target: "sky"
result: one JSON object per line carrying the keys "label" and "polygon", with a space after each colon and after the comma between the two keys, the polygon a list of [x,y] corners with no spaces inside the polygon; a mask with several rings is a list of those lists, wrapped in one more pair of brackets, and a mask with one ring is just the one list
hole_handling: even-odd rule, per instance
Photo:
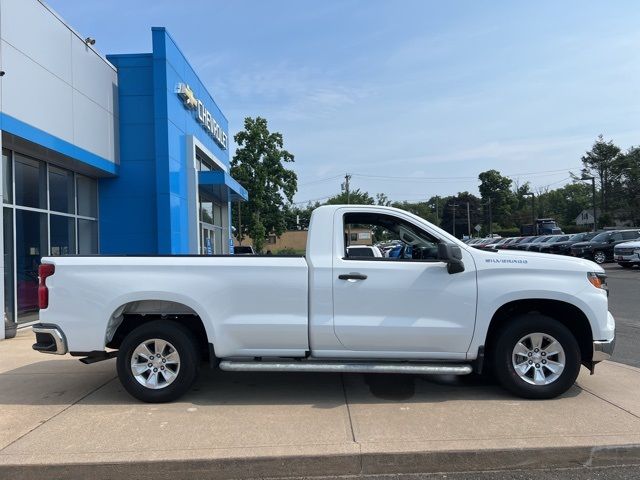
{"label": "sky", "polygon": [[581,157],[600,133],[624,149],[640,143],[640,5],[637,1],[569,1],[557,2],[381,0],[236,0],[232,1],[46,0],[81,35],[96,38],[95,48],[103,54],[151,52],[151,26],[166,26],[227,117],[231,136],[242,128],[245,116],[266,117],[271,130],[283,133],[286,149],[294,155],[299,189],[294,201],[322,200],[339,192],[345,173],[352,174],[351,187],[413,202],[466,190],[477,194],[479,172],[495,168],[521,185],[528,181],[535,188],[555,188],[569,182],[569,171],[579,172]]}

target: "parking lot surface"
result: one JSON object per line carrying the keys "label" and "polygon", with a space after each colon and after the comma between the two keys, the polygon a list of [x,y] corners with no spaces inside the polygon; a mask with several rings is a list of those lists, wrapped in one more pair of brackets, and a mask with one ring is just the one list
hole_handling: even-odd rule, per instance
{"label": "parking lot surface", "polygon": [[610,292],[610,309],[616,320],[616,334],[617,340],[613,360],[640,368],[640,268],[625,269],[616,264],[605,264]]}

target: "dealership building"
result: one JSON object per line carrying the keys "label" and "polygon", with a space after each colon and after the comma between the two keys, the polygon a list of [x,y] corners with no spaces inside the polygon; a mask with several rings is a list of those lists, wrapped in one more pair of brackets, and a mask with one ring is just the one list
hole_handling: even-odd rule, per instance
{"label": "dealership building", "polygon": [[231,203],[247,200],[247,192],[229,174],[229,142],[228,121],[170,34],[163,28],[151,29],[152,52],[101,56],[93,46],[94,40],[77,33],[44,3],[38,0],[1,0],[0,5],[0,123],[2,150],[1,191],[3,202],[1,225],[2,229],[4,328],[0,328],[0,339],[13,336],[18,328],[38,320],[37,293],[37,270],[42,256],[87,254],[232,254]]}

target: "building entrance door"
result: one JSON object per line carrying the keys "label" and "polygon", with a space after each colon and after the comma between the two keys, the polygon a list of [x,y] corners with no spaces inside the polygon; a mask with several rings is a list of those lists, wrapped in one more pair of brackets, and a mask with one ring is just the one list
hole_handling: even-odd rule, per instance
{"label": "building entrance door", "polygon": [[212,255],[215,253],[221,253],[215,251],[215,227],[201,222],[201,254],[206,255]]}

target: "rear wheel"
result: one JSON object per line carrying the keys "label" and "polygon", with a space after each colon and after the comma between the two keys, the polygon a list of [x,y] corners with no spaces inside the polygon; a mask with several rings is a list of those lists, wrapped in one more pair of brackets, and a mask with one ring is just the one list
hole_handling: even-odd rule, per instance
{"label": "rear wheel", "polygon": [[565,392],[574,384],[579,372],[581,361],[580,350],[574,335],[560,322],[544,315],[531,313],[517,317],[500,332],[495,345],[493,366],[496,376],[505,389],[523,398],[540,399],[553,398]]}
{"label": "rear wheel", "polygon": [[594,251],[593,258],[594,260],[597,264],[601,264],[605,262],[606,260],[606,256],[604,252],[602,251],[596,251],[595,253]]}
{"label": "rear wheel", "polygon": [[153,321],[142,325],[134,330],[125,337],[118,352],[117,363],[118,376],[124,388],[133,396],[142,401],[152,403],[168,402],[177,399],[191,387],[197,375],[199,358],[195,339],[188,329],[174,322],[164,321]]}

